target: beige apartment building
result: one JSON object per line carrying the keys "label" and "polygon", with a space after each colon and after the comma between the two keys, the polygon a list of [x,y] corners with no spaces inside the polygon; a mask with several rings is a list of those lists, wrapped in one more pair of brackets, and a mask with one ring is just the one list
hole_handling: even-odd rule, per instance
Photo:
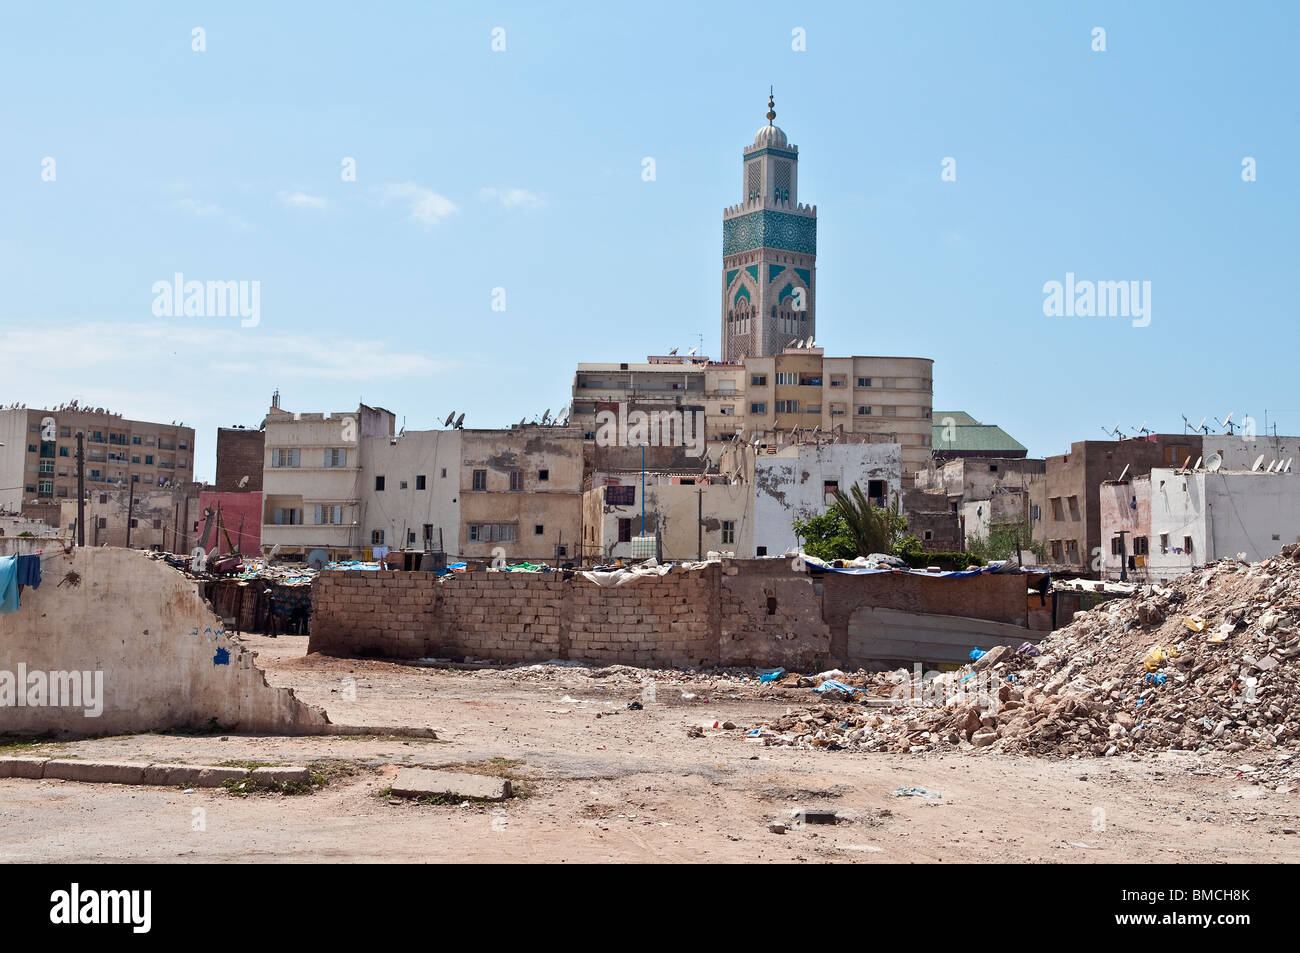
{"label": "beige apartment building", "polygon": [[60,525],[59,503],[77,499],[76,433],[84,433],[85,484],[88,495],[135,483],[138,489],[165,487],[189,483],[193,481],[194,429],[176,423],[164,424],[127,419],[103,408],[85,408],[74,403],[53,409],[8,408],[0,411],[0,512],[18,512],[53,525]]}
{"label": "beige apartment building", "polygon": [[865,356],[827,357],[820,347],[791,347],[773,355],[745,357],[742,362],[722,364],[691,356],[652,356],[644,363],[579,364],[574,380],[571,422],[590,440],[595,440],[597,405],[620,403],[682,411],[698,408],[704,411],[708,454],[715,463],[723,445],[736,438],[781,444],[794,442],[796,431],[801,439],[860,443],[896,443],[901,446],[904,485],[931,462],[933,360],[922,358]]}
{"label": "beige apartment building", "polygon": [[281,409],[277,392],[265,422],[261,548],[265,554],[277,546],[280,557],[312,560],[313,556],[330,560],[362,557],[364,548],[371,545],[361,521],[362,482],[361,443],[365,437],[394,437],[395,415],[386,410],[362,405],[355,411],[336,413],[292,413]]}

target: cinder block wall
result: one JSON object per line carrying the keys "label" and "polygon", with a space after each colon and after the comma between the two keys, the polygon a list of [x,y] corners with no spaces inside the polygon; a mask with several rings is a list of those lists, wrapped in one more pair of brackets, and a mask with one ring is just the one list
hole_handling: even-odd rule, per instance
{"label": "cinder block wall", "polygon": [[[446,577],[440,584],[430,573],[326,571],[314,580],[310,651],[347,656],[483,658],[506,661],[539,661],[560,658],[643,666],[710,666],[720,664],[811,664],[828,656],[830,640],[808,577],[795,574],[775,582],[734,566],[714,564],[700,570],[679,570],[619,587],[601,587],[577,573],[465,573]],[[768,592],[778,592],[776,608],[769,612]]]}

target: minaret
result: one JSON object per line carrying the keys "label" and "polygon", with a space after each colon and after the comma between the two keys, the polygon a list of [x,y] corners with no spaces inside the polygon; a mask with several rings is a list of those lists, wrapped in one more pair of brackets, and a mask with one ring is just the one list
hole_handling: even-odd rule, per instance
{"label": "minaret", "polygon": [[724,361],[739,361],[745,356],[777,354],[793,341],[815,337],[816,206],[804,206],[797,201],[798,146],[788,145],[784,131],[775,125],[774,96],[770,91],[766,125],[761,127],[743,154],[743,187],[741,203],[723,210],[723,288],[721,354]]}

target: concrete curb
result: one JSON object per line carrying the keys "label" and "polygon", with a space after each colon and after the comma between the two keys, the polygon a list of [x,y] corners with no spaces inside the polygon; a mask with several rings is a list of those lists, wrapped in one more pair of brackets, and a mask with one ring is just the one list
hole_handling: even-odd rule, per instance
{"label": "concrete curb", "polygon": [[256,785],[286,782],[309,783],[310,769],[300,766],[261,767],[250,770],[244,768],[200,765],[137,762],[99,761],[34,757],[0,757],[0,778],[53,779],[93,783],[113,783],[135,785],[180,786],[216,788],[229,780],[250,780]]}

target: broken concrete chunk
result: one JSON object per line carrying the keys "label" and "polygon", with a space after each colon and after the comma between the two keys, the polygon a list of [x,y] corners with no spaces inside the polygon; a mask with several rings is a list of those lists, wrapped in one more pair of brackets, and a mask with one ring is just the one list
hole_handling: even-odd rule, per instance
{"label": "broken concrete chunk", "polygon": [[511,797],[513,793],[510,781],[502,778],[417,768],[402,768],[393,784],[392,792],[395,796],[413,798],[443,796],[473,800],[500,801]]}

